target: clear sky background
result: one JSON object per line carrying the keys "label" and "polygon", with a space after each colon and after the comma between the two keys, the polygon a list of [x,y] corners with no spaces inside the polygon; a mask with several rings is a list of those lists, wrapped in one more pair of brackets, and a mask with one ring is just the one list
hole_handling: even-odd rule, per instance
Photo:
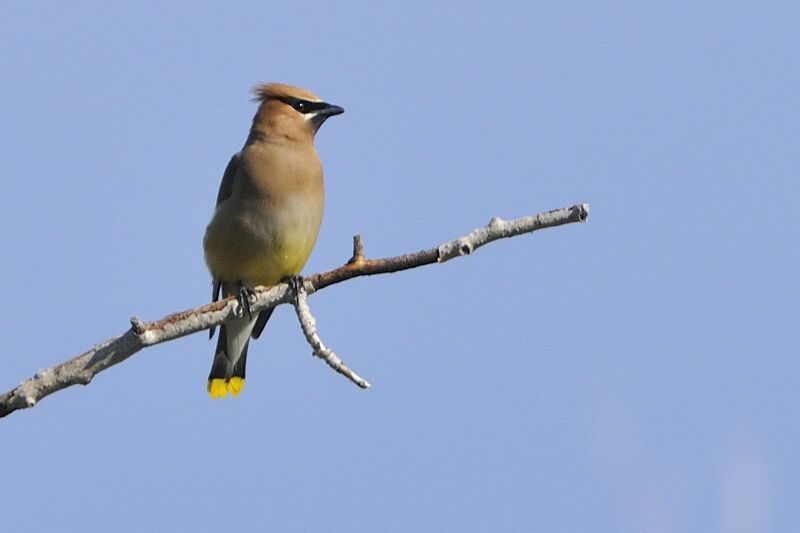
{"label": "clear sky background", "polygon": [[800,523],[798,307],[800,169],[800,10],[795,3],[601,2],[272,4],[258,3],[141,2],[4,2],[0,19],[0,200],[3,304],[0,388],[6,391],[41,368],[57,364],[125,330],[132,315],[149,320],[209,302],[211,290],[200,246],[224,167],[244,142],[254,109],[248,89],[259,81],[281,81],[306,87],[348,111],[324,125],[316,140],[328,180],[325,221],[305,274],[340,266],[350,255],[352,235],[363,233],[368,257],[380,257],[430,247],[486,224],[492,216],[516,217],[586,201],[591,205],[590,221],[495,243],[468,258],[394,275],[360,279],[322,291],[309,300],[324,339],[375,387],[363,392],[311,356],[290,308],[282,306],[250,353],[247,388],[239,398],[211,402],[205,390],[214,344],[202,333],[145,350],[82,387],[69,388],[0,421],[0,526],[3,531],[659,531],[790,531]]}

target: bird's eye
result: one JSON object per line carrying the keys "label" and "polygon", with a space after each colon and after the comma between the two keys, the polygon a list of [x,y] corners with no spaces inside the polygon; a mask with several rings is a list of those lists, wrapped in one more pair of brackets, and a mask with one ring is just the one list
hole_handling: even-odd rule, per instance
{"label": "bird's eye", "polygon": [[302,101],[297,101],[293,106],[295,110],[301,113],[305,113],[307,107],[305,102],[301,100]]}

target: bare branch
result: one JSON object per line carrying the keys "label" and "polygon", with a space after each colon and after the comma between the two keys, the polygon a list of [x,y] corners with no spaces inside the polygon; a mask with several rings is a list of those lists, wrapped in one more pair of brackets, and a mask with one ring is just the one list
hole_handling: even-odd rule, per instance
{"label": "bare branch", "polygon": [[346,366],[342,360],[337,356],[333,350],[326,347],[320,337],[316,329],[316,320],[312,315],[309,307],[307,303],[307,292],[302,284],[302,280],[298,277],[298,283],[292,285],[296,296],[294,304],[297,315],[300,322],[301,328],[307,341],[312,348],[314,355],[322,359],[333,369],[346,377],[351,381],[363,389],[369,388],[371,386],[368,382]]}
{"label": "bare branch", "polygon": [[395,257],[379,259],[364,259],[360,235],[354,238],[354,256],[346,265],[328,272],[312,275],[305,278],[307,290],[310,283],[317,290],[355,277],[395,272],[438,262],[444,262],[453,258],[467,255],[481,246],[498,239],[512,237],[542,229],[549,228],[571,223],[584,222],[588,219],[589,205],[584,203],[525,217],[508,220],[493,218],[488,225],[437,247]]}
{"label": "bare branch", "polygon": [[[364,388],[370,385],[351,371],[319,339],[303,293],[311,294],[328,286],[356,277],[395,272],[467,255],[483,245],[498,239],[512,237],[541,229],[588,220],[589,204],[578,204],[573,206],[512,220],[492,219],[488,225],[437,247],[395,257],[379,259],[365,259],[363,252],[363,243],[359,235],[355,236],[353,255],[347,264],[330,271],[306,277],[297,297],[288,283],[282,283],[272,287],[259,287],[255,289],[256,297],[250,308],[253,313],[287,303],[295,303],[304,333],[316,355],[320,356],[333,368]],[[70,360],[50,368],[38,371],[35,375],[8,392],[0,394],[0,418],[17,410],[32,407],[43,398],[66,387],[78,384],[86,385],[100,372],[123,361],[145,347],[168,341],[222,324],[225,320],[234,315],[238,307],[234,296],[201,307],[177,313],[152,322],[145,322],[133,317],[129,331],[104,342]]]}

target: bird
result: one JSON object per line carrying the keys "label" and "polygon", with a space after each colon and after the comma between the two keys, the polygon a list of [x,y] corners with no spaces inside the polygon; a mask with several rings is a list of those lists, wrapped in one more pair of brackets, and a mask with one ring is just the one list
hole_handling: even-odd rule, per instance
{"label": "bird", "polygon": [[[323,169],[314,144],[315,134],[327,119],[344,112],[344,108],[326,102],[307,90],[281,83],[264,83],[253,87],[254,101],[259,103],[243,148],[231,158],[224,172],[212,217],[203,238],[204,258],[212,278],[212,301],[235,294],[240,304],[240,312],[221,325],[207,387],[208,394],[213,398],[239,395],[245,384],[245,371],[249,341],[260,336],[273,310],[263,310],[254,317],[249,311],[249,296],[256,285],[273,285],[290,279],[300,273],[316,243],[323,215],[324,197]],[[214,328],[210,328],[210,339],[214,334]]]}

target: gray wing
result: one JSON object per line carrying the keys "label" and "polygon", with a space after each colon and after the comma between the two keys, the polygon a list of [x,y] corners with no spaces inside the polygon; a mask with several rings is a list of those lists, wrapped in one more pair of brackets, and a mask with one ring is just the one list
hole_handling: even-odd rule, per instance
{"label": "gray wing", "polygon": [[250,336],[254,339],[258,339],[272,314],[275,308],[271,308],[260,312],[256,321],[253,329]]}
{"label": "gray wing", "polygon": [[241,156],[241,152],[238,152],[233,155],[224,172],[217,198],[216,206],[218,205],[230,197],[233,189],[234,178],[239,168],[239,164]]}
{"label": "gray wing", "polygon": [[[216,206],[223,202],[231,196],[233,188],[234,177],[238,171],[241,151],[233,155],[225,169],[218,193]],[[212,302],[215,302],[219,299],[221,290],[221,284],[219,280],[214,280],[212,291]],[[216,327],[209,328],[209,338],[213,338]]]}

